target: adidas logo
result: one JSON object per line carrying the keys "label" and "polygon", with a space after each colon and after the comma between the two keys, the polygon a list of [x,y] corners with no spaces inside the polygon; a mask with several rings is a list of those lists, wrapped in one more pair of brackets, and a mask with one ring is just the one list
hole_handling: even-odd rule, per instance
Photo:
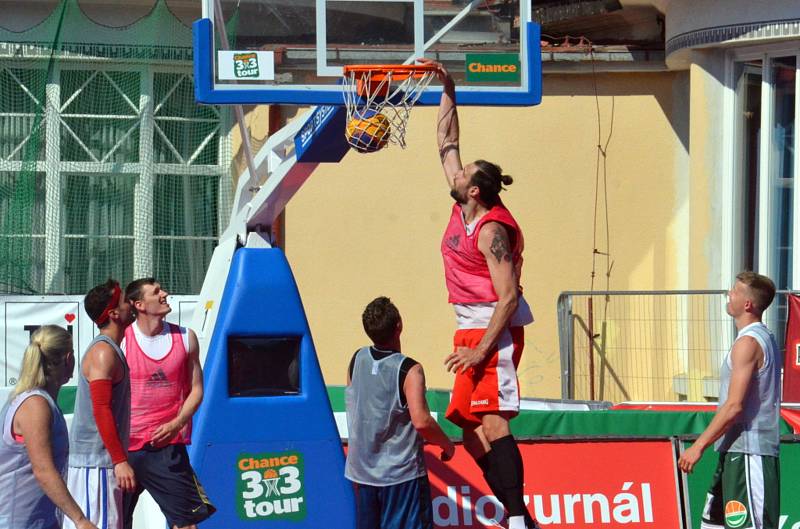
{"label": "adidas logo", "polygon": [[148,382],[153,383],[164,383],[169,382],[166,375],[160,367],[158,371],[154,372],[148,379]]}

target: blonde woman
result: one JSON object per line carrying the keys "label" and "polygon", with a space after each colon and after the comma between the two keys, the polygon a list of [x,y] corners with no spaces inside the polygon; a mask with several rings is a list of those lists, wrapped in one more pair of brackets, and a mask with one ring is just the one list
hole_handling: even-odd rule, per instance
{"label": "blonde woman", "polygon": [[0,527],[7,529],[58,529],[61,523],[59,510],[72,520],[79,529],[98,529],[86,517],[68,491],[63,478],[69,449],[66,424],[62,413],[56,404],[57,395],[62,385],[70,379],[75,365],[71,335],[63,328],[53,325],[45,325],[34,332],[25,353],[19,380],[13,393],[0,412],[2,435],[0,439],[0,487],[4,497],[0,504]]}

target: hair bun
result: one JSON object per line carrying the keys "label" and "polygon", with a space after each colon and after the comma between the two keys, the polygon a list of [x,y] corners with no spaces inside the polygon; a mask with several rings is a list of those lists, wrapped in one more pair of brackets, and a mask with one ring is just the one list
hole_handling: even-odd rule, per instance
{"label": "hair bun", "polygon": [[505,185],[507,186],[512,184],[513,183],[513,179],[510,175],[506,175],[505,174],[501,175],[501,182]]}

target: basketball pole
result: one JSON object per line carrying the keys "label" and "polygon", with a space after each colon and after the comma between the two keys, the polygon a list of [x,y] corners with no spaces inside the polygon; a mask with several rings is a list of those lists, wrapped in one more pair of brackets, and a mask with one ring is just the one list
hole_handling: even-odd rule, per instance
{"label": "basketball pole", "polygon": [[[251,195],[255,193],[258,189],[259,184],[252,152],[249,132],[245,124],[242,106],[237,104],[233,106],[241,137],[243,151],[248,169],[249,176],[247,188]],[[214,20],[219,32],[221,45],[224,50],[229,50],[229,45],[220,0],[214,0]],[[244,202],[240,200],[239,207],[243,206]]]}

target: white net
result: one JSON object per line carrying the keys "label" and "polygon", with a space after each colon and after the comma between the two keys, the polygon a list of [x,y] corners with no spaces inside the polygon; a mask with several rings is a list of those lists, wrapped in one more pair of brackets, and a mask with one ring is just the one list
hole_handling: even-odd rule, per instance
{"label": "white net", "polygon": [[411,69],[407,67],[398,67],[397,71],[372,69],[345,69],[343,81],[343,91],[345,104],[347,111],[347,124],[345,133],[349,146],[359,152],[374,152],[392,143],[404,148],[406,127],[412,107],[436,75],[435,70]]}

